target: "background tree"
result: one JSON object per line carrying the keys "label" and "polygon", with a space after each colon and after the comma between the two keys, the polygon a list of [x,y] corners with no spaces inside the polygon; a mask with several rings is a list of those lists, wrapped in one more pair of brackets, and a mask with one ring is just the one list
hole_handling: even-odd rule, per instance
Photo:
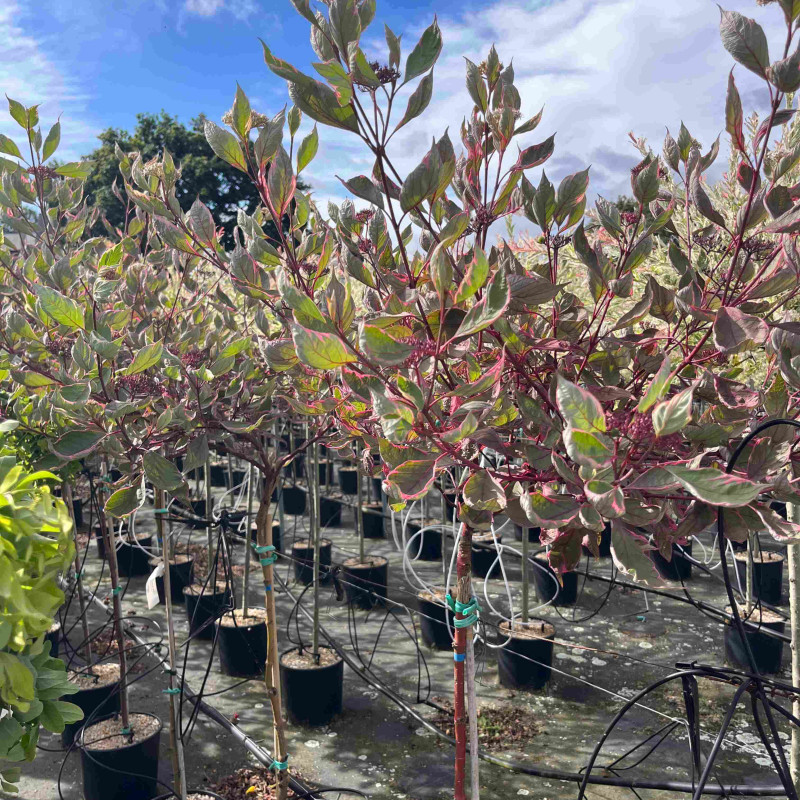
{"label": "background tree", "polygon": [[144,162],[161,155],[166,147],[182,168],[182,180],[176,190],[181,205],[189,207],[197,197],[210,208],[217,223],[224,228],[224,243],[230,247],[233,243],[232,234],[239,208],[252,215],[258,204],[258,193],[246,175],[217,157],[206,141],[203,130],[206,119],[202,114],[192,120],[188,126],[162,110],[159,114],[145,113],[138,114],[136,127],[132,133],[118,128],[108,128],[99,135],[101,145],[85,157],[94,165],[85,185],[88,201],[97,206],[111,225],[117,227],[124,225],[126,211],[133,213],[122,194],[115,192],[114,184],[119,185],[119,159],[116,154],[116,146],[126,152],[139,151]]}

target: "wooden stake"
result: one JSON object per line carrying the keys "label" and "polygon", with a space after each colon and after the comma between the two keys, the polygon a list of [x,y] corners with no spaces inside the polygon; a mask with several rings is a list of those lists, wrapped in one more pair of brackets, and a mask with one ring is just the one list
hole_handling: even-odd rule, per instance
{"label": "wooden stake", "polygon": [[74,565],[83,639],[83,658],[91,674],[92,669],[93,657],[91,645],[91,636],[88,623],[86,603],[84,595],[77,535],[77,526],[75,521],[72,489],[71,484],[65,480],[62,484],[62,496],[73,524],[73,539],[75,547],[75,554]]}
{"label": "wooden stake", "polygon": [[[788,553],[789,593],[791,633],[791,659],[792,683],[795,687],[800,686],[800,650],[798,643],[800,636],[800,554],[798,550],[799,544],[789,544],[787,548]],[[791,725],[790,773],[794,785],[800,793],[800,730],[797,726]],[[788,519],[794,522],[800,521],[800,508],[794,504],[787,504]],[[800,699],[797,695],[793,695],[792,706],[792,714],[796,717],[800,716]]]}

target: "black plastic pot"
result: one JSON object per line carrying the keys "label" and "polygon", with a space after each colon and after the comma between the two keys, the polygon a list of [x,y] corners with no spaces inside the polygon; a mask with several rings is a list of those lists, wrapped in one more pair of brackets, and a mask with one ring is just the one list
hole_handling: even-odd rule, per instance
{"label": "black plastic pot", "polygon": [[[295,577],[297,581],[307,585],[313,582],[314,547],[312,542],[308,540],[293,543],[291,555],[293,560]],[[327,539],[320,539],[320,577],[323,581],[327,579],[331,563],[331,556],[332,542]]]}
{"label": "black plastic pot", "polygon": [[383,602],[387,596],[388,574],[388,559],[381,557],[368,557],[365,564],[358,563],[359,559],[355,557],[345,561],[343,565],[343,575],[342,579],[347,600],[350,604],[363,608],[369,609]]}
{"label": "black plastic pot", "polygon": [[[473,537],[472,558],[472,574],[478,577],[486,578],[490,569],[495,562],[498,554],[497,549],[494,544],[494,540],[491,534],[484,538]],[[501,576],[500,568],[498,563],[492,573],[496,578]],[[497,543],[502,542],[502,536],[496,535]],[[477,546],[481,544],[485,546]]]}
{"label": "black plastic pot", "polygon": [[318,461],[318,477],[320,485],[328,485],[329,480],[332,476],[330,467],[332,466],[326,461]]}
{"label": "black plastic pot", "polygon": [[447,622],[449,618],[451,630],[453,626],[452,614],[443,602],[434,601],[421,595],[416,595],[420,614],[420,632],[424,643],[430,647],[441,650],[451,649],[452,641]]}
{"label": "black plastic pot", "polygon": [[544,627],[541,638],[535,638],[518,631],[508,634],[507,622],[501,626],[501,635],[511,637],[507,645],[497,651],[499,683],[506,688],[535,690],[543,688],[550,679],[553,654],[554,629],[551,624],[537,619]]}
{"label": "black plastic pot", "polygon": [[382,489],[383,479],[374,477],[371,479],[372,491],[372,495],[375,501],[380,502],[382,497]]}
{"label": "black plastic pot", "polygon": [[[527,527],[528,537],[528,542],[533,543],[539,543],[541,530],[539,527]],[[514,529],[515,539],[518,541],[522,541],[523,535],[523,527],[514,523]]]}
{"label": "black plastic pot", "polygon": [[188,585],[184,590],[184,595],[191,636],[198,639],[210,640],[214,638],[214,621],[223,615],[231,605],[231,593],[227,587],[222,591],[220,587],[206,586],[203,594],[195,594]]}
{"label": "black plastic pot", "polygon": [[50,656],[57,658],[59,654],[60,644],[62,632],[62,628],[60,622],[54,621],[51,629],[46,632],[44,636],[45,642],[50,642]]}
{"label": "black plastic pot", "polygon": [[362,509],[362,518],[365,538],[378,539],[384,538],[384,525],[383,508],[381,503],[370,503],[364,505]]}
{"label": "black plastic pot", "polygon": [[[605,527],[600,536],[599,547],[599,556],[602,558],[611,557],[611,528],[610,523],[606,523]],[[593,555],[592,551],[583,544],[582,550],[585,555],[592,557]],[[588,531],[590,536],[596,536],[596,532],[592,531]]]}
{"label": "black plastic pot", "polygon": [[73,514],[75,522],[75,526],[79,528],[83,526],[83,500],[80,498],[74,498],[72,502],[73,504]]}
{"label": "black plastic pot", "polygon": [[786,503],[782,501],[772,501],[770,504],[770,508],[781,517],[785,520],[788,520],[787,507]]}
{"label": "black plastic pot", "polygon": [[[416,537],[410,545],[408,550],[410,558],[425,561],[433,561],[441,559],[442,555],[442,535],[439,529],[428,528],[424,530],[422,534]],[[407,540],[409,540],[421,530],[418,523],[408,522],[406,526]]]}
{"label": "black plastic pot", "polygon": [[210,466],[210,471],[211,485],[214,487],[225,487],[226,483],[226,466],[218,463],[212,463]]}
{"label": "black plastic pot", "polygon": [[84,800],[150,800],[157,792],[158,763],[161,726],[159,719],[159,729],[148,737],[121,748],[105,750],[88,750],[81,744],[81,758],[83,777]]}
{"label": "black plastic pot", "polygon": [[[275,547],[276,551],[282,552],[282,534],[279,522],[272,522],[272,543]],[[250,539],[253,543],[257,541],[257,527],[253,524],[250,529]]]}
{"label": "black plastic pot", "polygon": [[264,619],[248,625],[242,624],[238,618],[236,626],[223,625],[218,622],[219,663],[223,674],[238,677],[254,677],[263,675],[267,656],[267,627]]}
{"label": "black plastic pot", "polygon": [[344,495],[356,495],[358,490],[357,486],[358,482],[358,471],[356,467],[346,466],[340,466],[338,472],[338,481],[340,489]]}
{"label": "black plastic pot", "polygon": [[[759,672],[767,674],[778,673],[781,669],[784,641],[759,631],[746,628],[745,633],[756,662]],[[749,672],[751,667],[744,644],[732,621],[726,619],[724,633],[724,646],[726,659],[732,664]],[[785,620],[761,621],[761,627],[770,629],[784,634],[786,626]],[[757,609],[749,620],[757,624],[759,618],[759,613]]]}
{"label": "black plastic pot", "polygon": [[106,685],[82,689],[68,698],[70,702],[80,707],[83,712],[83,719],[66,725],[61,735],[62,745],[66,748],[70,747],[78,733],[90,716],[96,714],[100,717],[119,712],[120,706],[120,683],[117,681]]}
{"label": "black plastic pot", "polygon": [[232,473],[233,486],[229,486],[228,473],[227,468],[225,471],[225,484],[228,489],[234,488],[240,486],[246,478],[246,471],[239,469],[234,469],[230,472]]}
{"label": "black plastic pot", "polygon": [[280,661],[280,671],[282,691],[285,707],[289,721],[293,724],[318,726],[327,724],[342,711],[343,693],[343,660],[339,659],[328,666],[305,668],[285,665],[284,658],[287,654],[297,651],[293,649],[283,652]]}
{"label": "black plastic pot", "polygon": [[[97,555],[101,560],[106,558],[105,540],[102,532],[100,526],[96,524],[94,527],[93,532],[95,538],[97,551]],[[127,533],[127,524],[122,527],[123,536]]]}
{"label": "black plastic pot", "polygon": [[[224,800],[226,799],[217,794],[206,789],[190,789],[186,790],[189,797],[197,797],[208,798],[208,800]],[[153,800],[171,800],[177,796],[173,793],[169,793],[167,794],[160,795]]]}
{"label": "black plastic pot", "polygon": [[[753,563],[753,596],[771,605],[779,605],[781,602],[784,559],[780,554],[770,554],[778,557],[763,562],[754,556]],[[739,581],[743,589],[746,585],[747,573],[747,552],[735,555],[735,563]]]}
{"label": "black plastic pot", "polygon": [[[193,578],[194,558],[190,557],[188,560],[175,563],[170,563],[170,577],[171,599],[173,603],[182,603],[184,599],[183,589],[192,583]],[[160,604],[165,604],[164,580],[163,575],[159,575],[156,579],[156,585]],[[163,562],[160,558],[151,558],[149,564],[151,569],[155,568],[158,564]]]}
{"label": "black plastic pot", "polygon": [[117,549],[117,560],[120,577],[127,577],[148,575],[150,571],[149,561],[150,557],[149,549],[152,545],[152,536],[138,538],[133,542],[123,540]]}
{"label": "black plastic pot", "polygon": [[340,501],[334,498],[320,497],[320,528],[333,527],[341,527],[342,505]]}
{"label": "black plastic pot", "polygon": [[458,495],[454,492],[444,492],[445,504],[445,511],[448,521],[453,521],[458,501]]}
{"label": "black plastic pot", "polygon": [[[578,573],[574,571],[563,573],[559,576],[550,566],[546,554],[540,553],[533,557],[539,566],[533,567],[533,576],[537,595],[542,603],[551,602],[556,606],[566,606],[574,604],[577,598],[578,584]],[[557,584],[560,576],[561,585]]]}
{"label": "black plastic pot", "polygon": [[285,486],[282,491],[284,513],[297,516],[303,515],[306,510],[306,494],[304,490],[297,486]]}
{"label": "black plastic pot", "polygon": [[[673,544],[671,561],[666,560],[657,549],[651,551],[650,556],[659,575],[664,579],[676,581],[684,581],[690,578],[692,565],[690,561],[685,558],[679,549],[677,545]],[[691,555],[691,542],[687,545],[682,546],[684,551]]]}

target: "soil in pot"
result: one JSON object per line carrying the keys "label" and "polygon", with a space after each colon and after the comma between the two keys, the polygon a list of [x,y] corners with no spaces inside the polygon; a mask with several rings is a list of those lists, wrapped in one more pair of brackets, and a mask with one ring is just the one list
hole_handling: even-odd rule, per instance
{"label": "soil in pot", "polygon": [[[780,553],[763,551],[753,556],[753,597],[772,605],[781,604],[784,557]],[[736,552],[734,556],[738,579],[743,591],[745,590],[747,579],[748,552]]]}
{"label": "soil in pot", "polygon": [[50,655],[53,657],[58,657],[62,632],[62,627],[60,622],[56,620],[45,634],[45,642],[50,643]]}
{"label": "soil in pot", "polygon": [[127,577],[148,575],[150,571],[149,561],[150,557],[150,549],[152,545],[152,536],[148,534],[138,534],[135,538],[128,536],[117,546],[117,558],[119,574],[122,577]]}
{"label": "soil in pot", "polygon": [[321,528],[334,527],[341,527],[342,503],[338,499],[325,497],[320,497],[320,524]]}
{"label": "soil in pot", "polygon": [[[659,575],[665,579],[675,581],[683,581],[688,580],[691,576],[691,572],[692,564],[682,553],[677,544],[673,544],[672,551],[672,559],[668,562],[661,553],[656,549],[652,550],[650,554],[651,559]],[[686,545],[681,545],[682,549],[689,555],[691,555],[691,541]]]}
{"label": "soil in pot", "polygon": [[262,608],[249,608],[247,617],[243,616],[241,608],[223,616],[217,623],[218,629],[219,657],[221,671],[227,675],[239,677],[250,677],[263,676],[267,655],[267,641],[266,610]]}
{"label": "soil in pot", "polygon": [[339,487],[343,494],[352,496],[357,494],[358,472],[357,468],[353,466],[340,466],[338,472],[338,479]]}
{"label": "soil in pot", "polygon": [[[192,583],[193,578],[194,558],[186,554],[176,554],[170,562],[170,577],[171,599],[173,603],[182,603],[184,599],[183,589]],[[165,604],[164,579],[162,574],[156,577],[156,585],[160,604]],[[163,563],[161,558],[154,557],[149,560],[149,566],[151,570],[156,568],[159,564]]]}
{"label": "soil in pot", "polygon": [[[411,559],[418,559],[424,561],[433,561],[441,559],[442,555],[442,532],[437,528],[427,528],[412,541],[408,548],[408,554]],[[406,525],[407,542],[412,539],[411,538],[421,530],[420,525],[414,522],[409,521]]]}
{"label": "soil in pot", "polygon": [[282,691],[286,712],[290,723],[302,725],[328,725],[334,717],[342,711],[343,689],[343,660],[330,648],[319,648],[319,663],[316,663],[310,650],[301,652],[297,649],[285,650],[280,659],[280,671]]}
{"label": "soil in pot", "polygon": [[[297,581],[307,585],[313,582],[313,574],[314,552],[313,542],[309,540],[296,541],[292,546],[291,556],[294,564],[294,573]],[[330,539],[320,539],[320,580],[327,580],[330,568],[332,543]]]}
{"label": "soil in pot", "polygon": [[546,553],[538,553],[533,557],[537,565],[533,567],[533,576],[537,595],[542,603],[553,601],[551,605],[566,606],[574,604],[577,598],[578,582],[578,573],[574,571],[563,573],[559,576],[551,567]]}
{"label": "soil in pot", "polygon": [[420,615],[419,620],[421,637],[424,643],[430,647],[442,650],[452,649],[452,641],[448,626],[448,620],[452,630],[453,624],[452,614],[445,604],[445,593],[443,589],[438,589],[433,592],[422,592],[417,595],[418,604]]}
{"label": "soil in pot", "polygon": [[69,702],[79,706],[84,714],[83,719],[66,725],[61,737],[63,747],[69,747],[78,733],[90,716],[101,717],[119,711],[120,704],[119,693],[119,664],[115,662],[107,662],[79,672],[68,670],[68,680],[80,687],[78,692],[68,697]]}
{"label": "soil in pot", "polygon": [[384,538],[384,520],[382,503],[369,503],[362,506],[362,517],[365,538],[378,539]]}
{"label": "soil in pot", "polygon": [[498,672],[500,684],[505,687],[515,689],[542,689],[550,679],[553,654],[553,641],[556,629],[548,622],[540,619],[533,619],[527,626],[515,621],[513,629],[508,621],[501,623],[500,628],[502,637],[510,637],[508,644],[497,651],[498,659]]}
{"label": "soil in pot", "polygon": [[343,581],[346,595],[348,602],[361,608],[371,608],[383,602],[387,596],[388,574],[388,559],[379,556],[367,557],[366,562],[360,562],[358,557],[349,558],[342,563],[344,568]]}
{"label": "soil in pot", "polygon": [[[529,527],[526,528],[528,536],[528,542],[533,543],[539,543],[541,530],[539,527]],[[515,523],[514,526],[515,539],[518,541],[522,541],[523,535],[523,528]]]}
{"label": "soil in pot", "polygon": [[495,565],[492,573],[493,577],[498,578],[502,575],[500,570],[499,563],[495,564],[497,559],[498,551],[495,545],[495,538],[499,544],[502,540],[502,536],[489,532],[480,534],[473,534],[472,561],[472,574],[478,577],[485,578],[489,575],[489,570]]}
{"label": "soil in pot", "polygon": [[[784,641],[761,631],[745,627],[745,635],[754,656],[759,673],[772,674],[779,672],[781,668]],[[725,623],[724,636],[724,646],[726,660],[739,668],[750,671],[751,667],[745,646],[732,620],[728,619]],[[744,608],[740,606],[739,611],[741,618],[783,634],[786,630],[786,620],[776,613],[764,608],[754,608],[748,618]],[[732,609],[728,606],[725,610],[729,615]]]}
{"label": "soil in pot", "polygon": [[304,514],[306,510],[306,493],[298,486],[285,486],[282,491],[284,509],[284,513],[290,515],[299,516]]}
{"label": "soil in pot", "polygon": [[214,639],[214,621],[222,617],[231,604],[231,594],[225,583],[220,581],[215,584],[193,584],[184,588],[184,596],[191,637],[208,640]]}
{"label": "soil in pot", "polygon": [[[599,551],[599,557],[604,558],[611,556],[611,525],[607,522],[602,532],[600,533],[598,545]],[[592,549],[582,544],[582,552],[589,557],[593,557]],[[597,537],[597,532],[593,531],[588,531],[589,536]]]}
{"label": "soil in pot", "polygon": [[85,800],[111,800],[118,797],[127,800],[150,800],[157,792],[158,761],[160,737],[162,726],[158,718],[149,714],[134,713],[128,717],[132,734],[122,733],[123,726],[121,717],[114,715],[84,728],[80,737],[80,741],[84,796]]}

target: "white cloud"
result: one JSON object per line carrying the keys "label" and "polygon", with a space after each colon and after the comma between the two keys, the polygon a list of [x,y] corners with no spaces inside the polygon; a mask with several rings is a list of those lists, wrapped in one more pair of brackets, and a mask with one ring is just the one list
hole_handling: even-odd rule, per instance
{"label": "white cloud", "polygon": [[[544,106],[544,116],[539,128],[524,139],[523,147],[556,133],[556,151],[544,168],[553,179],[592,164],[590,190],[614,198],[620,193],[630,193],[629,170],[639,158],[628,138],[628,131],[647,137],[654,150],[660,152],[666,126],[676,134],[682,120],[697,139],[707,148],[724,129],[725,86],[733,61],[721,45],[718,31],[719,13],[715,4],[688,0],[558,0],[546,1],[491,2],[462,16],[451,14],[439,18],[445,45],[434,73],[434,98],[428,110],[395,137],[389,151],[402,176],[419,162],[434,135],[439,136],[447,126],[457,148],[461,119],[472,107],[464,85],[464,56],[480,63],[494,42],[505,64],[513,60],[517,85],[523,100],[523,116],[530,116]],[[344,193],[329,180],[333,170],[346,177],[371,169],[371,160],[341,147],[355,138],[328,128],[321,131],[320,157],[310,175],[320,195]],[[782,16],[777,5],[759,10],[751,0],[729,0],[725,6],[759,19],[775,49],[783,42]],[[741,66],[734,71],[747,113],[765,101],[766,93],[763,83]],[[402,31],[405,56],[429,20],[419,19],[419,27]],[[362,42],[369,53],[385,48],[381,40]],[[727,141],[723,141],[719,169],[725,166]],[[402,116],[402,101],[395,116]],[[531,173],[538,180],[539,168]]]}
{"label": "white cloud", "polygon": [[253,0],[185,0],[183,10],[189,14],[209,18],[222,11],[226,11],[233,15],[237,20],[246,21],[251,20],[258,10],[258,4]]}
{"label": "white cloud", "polygon": [[[0,92],[29,106],[40,103],[39,113],[44,134],[62,113],[61,146],[55,155],[62,160],[77,160],[88,142],[93,140],[98,130],[89,120],[87,109],[90,98],[71,76],[69,70],[52,59],[41,42],[26,33],[20,23],[28,12],[11,0],[4,0],[0,5]],[[0,111],[0,130],[13,138],[24,152],[25,134],[8,115],[6,111]]]}

